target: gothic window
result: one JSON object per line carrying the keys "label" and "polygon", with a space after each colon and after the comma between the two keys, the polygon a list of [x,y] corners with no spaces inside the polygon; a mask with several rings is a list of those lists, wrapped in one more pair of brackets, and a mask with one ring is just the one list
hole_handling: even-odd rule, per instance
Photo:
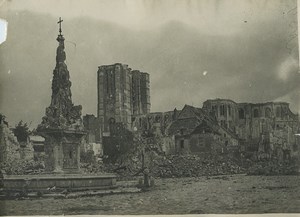
{"label": "gothic window", "polygon": [[281,117],[281,109],[282,108],[278,107],[276,109],[276,117]]}
{"label": "gothic window", "polygon": [[220,116],[224,116],[225,114],[225,107],[226,106],[222,105],[220,107]]}
{"label": "gothic window", "polygon": [[180,143],[181,150],[182,149],[184,148],[184,140],[181,140]]}
{"label": "gothic window", "polygon": [[106,91],[108,95],[109,93],[109,76],[107,73],[106,78]]}
{"label": "gothic window", "polygon": [[220,108],[220,116],[226,116],[227,108],[227,106],[225,105],[221,105]]}
{"label": "gothic window", "polygon": [[265,117],[267,118],[271,118],[271,109],[269,108],[265,108]]}
{"label": "gothic window", "polygon": [[245,118],[245,114],[244,109],[240,108],[242,109],[239,109],[239,119],[244,119]]}
{"label": "gothic window", "polygon": [[106,85],[108,97],[112,97],[113,96],[114,88],[115,90],[114,81],[114,75],[113,71],[109,71],[111,72],[107,72],[106,77]]}
{"label": "gothic window", "polygon": [[230,117],[231,115],[231,107],[232,106],[228,105],[228,113]]}
{"label": "gothic window", "polygon": [[288,108],[286,107],[284,107],[283,110],[284,115],[287,115],[288,113]]}
{"label": "gothic window", "polygon": [[218,110],[216,105],[213,105],[211,108],[212,114],[216,116],[218,115]]}
{"label": "gothic window", "polygon": [[253,114],[254,118],[258,118],[259,117],[259,113],[258,109],[254,109]]}

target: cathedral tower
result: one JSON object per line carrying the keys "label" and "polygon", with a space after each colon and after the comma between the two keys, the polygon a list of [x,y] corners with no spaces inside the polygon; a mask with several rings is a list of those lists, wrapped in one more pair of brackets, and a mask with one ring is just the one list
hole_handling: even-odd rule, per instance
{"label": "cathedral tower", "polygon": [[116,123],[123,123],[126,129],[130,129],[131,127],[131,70],[128,66],[124,64],[117,63],[113,65],[108,65],[100,66],[98,70],[98,106],[97,113],[101,129],[104,135],[108,133],[110,128],[110,125]]}

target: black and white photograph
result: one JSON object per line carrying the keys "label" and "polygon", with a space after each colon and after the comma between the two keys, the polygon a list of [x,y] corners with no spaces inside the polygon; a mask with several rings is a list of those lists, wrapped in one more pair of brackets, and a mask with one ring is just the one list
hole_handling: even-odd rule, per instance
{"label": "black and white photograph", "polygon": [[300,1],[293,0],[19,0],[0,0],[0,216],[80,215],[134,215],[249,214],[300,215],[300,84],[298,25],[298,5]]}

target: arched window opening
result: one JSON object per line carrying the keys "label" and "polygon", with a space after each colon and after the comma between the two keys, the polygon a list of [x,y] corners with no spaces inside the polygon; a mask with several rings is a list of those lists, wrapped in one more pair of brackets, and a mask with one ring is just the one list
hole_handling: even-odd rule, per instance
{"label": "arched window opening", "polygon": [[276,117],[281,117],[281,109],[282,108],[278,107],[276,109]]}
{"label": "arched window opening", "polygon": [[239,119],[244,119],[245,118],[245,114],[244,109],[239,109]]}
{"label": "arched window opening", "polygon": [[265,117],[267,118],[271,118],[271,109],[269,108],[265,108]]}
{"label": "arched window opening", "polygon": [[258,109],[254,109],[253,114],[254,118],[258,118],[259,117],[259,113]]}

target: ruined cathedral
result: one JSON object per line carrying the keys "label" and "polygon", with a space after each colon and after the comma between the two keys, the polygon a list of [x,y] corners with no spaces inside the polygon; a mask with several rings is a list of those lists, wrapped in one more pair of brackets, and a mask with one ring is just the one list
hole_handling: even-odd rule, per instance
{"label": "ruined cathedral", "polygon": [[150,77],[148,73],[133,70],[124,64],[118,63],[112,65],[104,65],[99,67],[97,73],[97,89],[98,93],[97,116],[89,115],[84,116],[83,121],[85,128],[88,133],[86,139],[88,143],[100,144],[105,155],[109,149],[113,153],[112,146],[122,147],[131,143],[134,134],[140,134],[150,144],[155,142],[153,138],[160,136],[162,145],[161,150],[164,154],[192,154],[212,152],[217,153],[230,153],[236,152],[241,153],[250,152],[255,153],[257,158],[270,158],[275,156],[280,159],[287,159],[298,154],[299,140],[297,136],[299,132],[299,116],[291,111],[287,102],[247,103],[237,103],[229,99],[216,99],[204,101],[202,108],[186,105],[180,110],[174,109],[163,112],[150,113]]}

